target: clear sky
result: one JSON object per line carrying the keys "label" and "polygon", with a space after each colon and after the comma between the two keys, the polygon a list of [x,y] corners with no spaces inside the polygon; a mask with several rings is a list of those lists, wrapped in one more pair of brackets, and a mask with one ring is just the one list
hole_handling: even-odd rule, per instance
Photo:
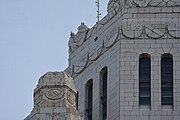
{"label": "clear sky", "polygon": [[[33,106],[33,90],[36,86],[40,77],[45,73],[49,71],[63,71],[67,67],[68,61],[68,44],[69,36],[71,31],[77,32],[77,28],[82,21],[89,27],[93,26],[97,20],[96,17],[96,9],[95,0],[0,0],[0,86],[0,120],[23,120],[26,116],[30,114]],[[102,17],[106,15],[106,7],[109,0],[100,0],[100,6]]]}

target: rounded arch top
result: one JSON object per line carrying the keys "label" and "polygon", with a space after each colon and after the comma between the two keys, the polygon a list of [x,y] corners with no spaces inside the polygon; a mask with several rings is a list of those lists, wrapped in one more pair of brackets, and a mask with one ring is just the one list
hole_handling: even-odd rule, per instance
{"label": "rounded arch top", "polygon": [[151,58],[150,54],[146,53],[143,53],[139,55],[139,58],[142,59],[142,58],[146,58],[150,59]]}

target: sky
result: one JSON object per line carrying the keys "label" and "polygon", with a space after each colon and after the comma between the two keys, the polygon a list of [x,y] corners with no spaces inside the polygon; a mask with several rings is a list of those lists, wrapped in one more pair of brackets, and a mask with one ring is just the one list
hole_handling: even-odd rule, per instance
{"label": "sky", "polygon": [[[88,27],[92,27],[96,23],[97,19],[95,0],[27,0],[0,0],[0,86],[0,120],[22,120],[29,115],[33,107],[33,91],[37,84],[40,77],[44,74],[49,71],[62,71],[67,68],[68,64],[68,42],[71,31],[75,33],[77,32],[77,28],[83,21]],[[108,0],[100,0],[100,4],[101,18],[106,15],[107,6]]]}

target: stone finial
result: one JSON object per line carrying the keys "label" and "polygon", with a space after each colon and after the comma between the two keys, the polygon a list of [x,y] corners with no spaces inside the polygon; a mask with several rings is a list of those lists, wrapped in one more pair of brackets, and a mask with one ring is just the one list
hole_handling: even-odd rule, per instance
{"label": "stone finial", "polygon": [[89,29],[82,21],[81,24],[78,28],[78,32],[83,32],[88,30]]}

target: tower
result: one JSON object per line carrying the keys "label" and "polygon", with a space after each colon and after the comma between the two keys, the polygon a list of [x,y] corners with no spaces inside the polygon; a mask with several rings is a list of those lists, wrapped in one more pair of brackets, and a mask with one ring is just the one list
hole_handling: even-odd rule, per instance
{"label": "tower", "polygon": [[34,107],[31,114],[24,120],[82,120],[79,116],[77,111],[76,108],[76,99],[77,91],[74,86],[72,78],[69,76],[64,72],[48,72],[39,79],[39,82],[35,90],[34,91]]}
{"label": "tower", "polygon": [[[91,28],[88,28],[83,22],[78,28],[78,33],[71,33],[69,41],[69,64],[67,69],[62,73],[49,73],[42,77],[35,91],[35,106],[32,113],[26,120],[31,120],[30,117],[38,118],[39,113],[43,113],[40,108],[46,108],[51,107],[49,116],[52,116],[56,108],[63,108],[68,111],[68,115],[72,115],[76,119],[79,115],[86,120],[180,120],[180,114],[180,52],[180,4],[179,0],[109,0],[107,8],[107,15]],[[77,100],[78,102],[78,113],[75,109],[75,105],[74,101],[76,94],[76,88],[78,92]],[[38,87],[41,86],[49,86],[53,85],[55,88],[49,90],[45,87]],[[57,114],[60,114],[64,112],[60,109],[55,112],[61,112]],[[50,120],[53,119],[47,116],[44,119]],[[61,96],[57,93],[64,93],[62,99]],[[69,87],[63,87],[62,83]],[[72,89],[70,94],[68,89]],[[65,82],[60,81],[65,79]],[[60,89],[66,90],[64,92]],[[71,97],[68,98],[69,93]]]}
{"label": "tower", "polygon": [[[70,37],[69,46],[70,47],[76,44],[77,48],[70,52],[69,57],[69,67],[77,89],[79,93],[78,111],[82,117],[88,120],[165,120],[180,120],[180,88],[179,78],[180,70],[180,62],[179,64],[180,52],[179,50],[180,44],[179,26],[180,22],[180,4],[179,0],[109,0],[107,8],[108,14],[98,22],[99,24],[87,29],[83,32],[77,32],[72,38],[77,38],[73,44]],[[88,27],[84,24],[84,28]],[[90,102],[88,98],[92,98]]]}

